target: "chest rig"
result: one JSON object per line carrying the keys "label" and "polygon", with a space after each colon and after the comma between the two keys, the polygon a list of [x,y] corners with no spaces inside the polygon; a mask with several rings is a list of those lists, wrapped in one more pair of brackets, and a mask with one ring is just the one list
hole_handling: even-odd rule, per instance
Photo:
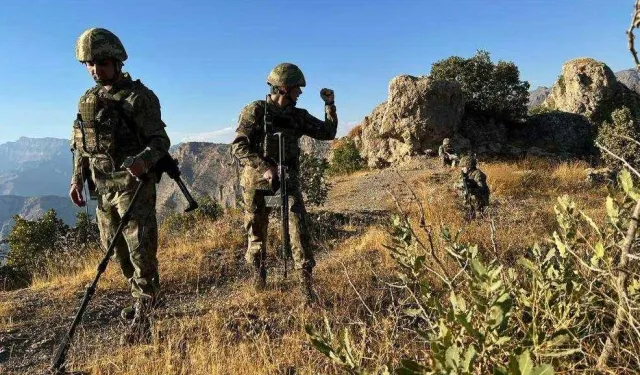
{"label": "chest rig", "polygon": [[113,169],[117,169],[126,156],[135,155],[143,148],[141,140],[133,122],[125,112],[125,100],[132,94],[135,82],[130,87],[124,88],[113,94],[104,92],[98,88],[92,89],[80,99],[77,117],[73,125],[73,148],[83,156],[94,158],[106,157],[112,160],[114,164]]}
{"label": "chest rig", "polygon": [[261,148],[264,158],[276,164],[279,158],[279,143],[280,141],[276,133],[283,133],[283,141],[286,152],[284,156],[284,164],[291,168],[297,168],[300,151],[298,142],[302,134],[302,119],[297,116],[294,108],[278,113],[271,110],[266,102],[261,102],[264,106],[263,134]]}

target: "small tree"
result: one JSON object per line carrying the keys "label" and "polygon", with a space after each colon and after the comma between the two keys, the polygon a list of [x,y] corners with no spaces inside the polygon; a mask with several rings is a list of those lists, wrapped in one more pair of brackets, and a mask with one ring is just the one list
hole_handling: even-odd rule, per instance
{"label": "small tree", "polygon": [[[627,106],[612,111],[612,122],[604,121],[600,127],[595,141],[615,154],[623,158],[633,166],[640,166],[640,146],[637,144],[619,136],[625,136],[636,140],[640,140],[640,126],[637,120],[633,117],[629,108]],[[610,166],[617,169],[622,167],[622,163],[617,159],[602,151],[602,158],[605,163]]]}
{"label": "small tree", "polygon": [[329,172],[334,175],[345,174],[349,174],[354,172],[363,168],[364,163],[356,146],[354,141],[350,139],[345,139],[340,142],[334,147],[332,160],[330,164]]}
{"label": "small tree", "polygon": [[460,83],[467,101],[467,109],[488,114],[499,119],[510,120],[517,120],[525,118],[527,114],[527,105],[529,97],[529,83],[520,80],[519,71],[516,65],[512,62],[499,61],[495,64],[491,61],[489,52],[480,49],[473,57],[467,59],[455,56],[434,63],[431,70],[430,77],[439,80],[454,80]]}
{"label": "small tree", "polygon": [[323,158],[317,158],[310,154],[301,154],[300,163],[300,170],[299,175],[302,191],[305,196],[307,202],[312,205],[319,206],[323,205],[327,198],[329,190],[331,186],[326,179],[326,173],[329,168],[329,164],[327,160]]}
{"label": "small tree", "polygon": [[60,243],[69,230],[69,228],[62,220],[58,218],[55,210],[51,209],[45,213],[42,217],[36,220],[32,221],[24,219],[17,215],[13,217],[15,224],[8,238],[10,249],[7,259],[7,264],[15,268],[33,273],[44,271],[48,258],[57,251]]}

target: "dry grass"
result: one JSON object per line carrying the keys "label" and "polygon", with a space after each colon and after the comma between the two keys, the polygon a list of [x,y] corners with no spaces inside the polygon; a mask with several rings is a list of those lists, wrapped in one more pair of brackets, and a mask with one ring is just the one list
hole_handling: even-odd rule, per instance
{"label": "dry grass", "polygon": [[[322,329],[325,316],[338,327],[349,327],[355,345],[363,350],[363,363],[370,368],[385,364],[397,364],[402,357],[421,358],[427,348],[406,329],[412,325],[399,310],[399,301],[408,297],[390,286],[396,279],[395,263],[383,246],[391,240],[384,227],[373,225],[365,229],[343,226],[344,237],[327,236],[319,247],[323,249],[315,273],[321,303],[313,308],[304,308],[295,278],[282,279],[278,271],[271,267],[267,291],[256,295],[239,268],[243,267],[244,239],[240,215],[235,214],[217,221],[200,223],[187,233],[174,238],[163,232],[159,256],[163,286],[179,314],[156,317],[154,343],[130,348],[114,347],[114,340],[101,340],[122,330],[118,324],[112,324],[97,335],[88,329],[78,337],[72,352],[72,367],[86,370],[93,374],[337,374],[342,372],[326,358],[310,347],[304,329],[306,324]],[[460,232],[460,241],[479,244],[482,251],[498,251],[503,259],[515,259],[522,251],[554,228],[553,206],[557,195],[572,194],[597,217],[601,216],[604,188],[590,188],[583,181],[585,164],[577,162],[555,164],[536,159],[511,163],[503,162],[480,164],[492,189],[492,207],[487,218],[468,223],[464,220],[451,186],[456,174],[436,178],[431,171],[409,183],[425,206],[427,220],[433,227],[433,241],[441,241],[438,235],[441,227],[446,226]],[[74,274],[62,274],[37,279],[31,289],[33,293],[46,294],[48,299],[75,304],[74,294],[94,275],[94,265],[89,267]],[[100,291],[124,292],[127,285],[112,264],[100,284]],[[12,316],[20,307],[22,300],[12,300],[10,293],[0,294],[0,316]],[[401,207],[415,217],[418,206],[407,204]],[[52,313],[43,307],[38,316],[48,316]],[[494,241],[491,237],[492,220],[496,228]],[[271,233],[275,239],[276,225],[271,225]],[[86,261],[95,265],[97,257]],[[429,240],[421,233],[421,238],[426,244]],[[278,246],[275,240],[268,247]],[[443,260],[445,254],[435,254]]]}

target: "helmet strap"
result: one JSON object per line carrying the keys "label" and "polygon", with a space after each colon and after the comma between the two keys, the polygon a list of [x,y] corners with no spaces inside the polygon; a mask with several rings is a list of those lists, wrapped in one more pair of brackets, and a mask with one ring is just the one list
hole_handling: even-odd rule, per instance
{"label": "helmet strap", "polygon": [[113,85],[120,77],[122,73],[122,68],[124,64],[122,61],[115,59],[111,59],[113,63],[114,69],[114,73],[113,78],[106,81],[100,82],[95,82],[102,86],[106,86]]}

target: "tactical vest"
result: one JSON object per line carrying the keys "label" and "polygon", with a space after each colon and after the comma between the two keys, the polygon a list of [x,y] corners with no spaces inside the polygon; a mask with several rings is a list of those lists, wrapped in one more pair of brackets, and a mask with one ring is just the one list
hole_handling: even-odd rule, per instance
{"label": "tactical vest", "polygon": [[297,170],[300,154],[299,139],[302,135],[301,130],[303,124],[299,123],[303,120],[295,115],[295,108],[293,113],[281,114],[274,114],[267,106],[265,101],[259,101],[259,105],[264,111],[263,125],[261,141],[259,147],[262,152],[264,158],[276,164],[279,159],[279,141],[278,136],[273,133],[282,131],[284,135],[285,165],[289,167]]}
{"label": "tactical vest", "polygon": [[124,111],[125,101],[133,92],[137,85],[141,84],[138,80],[125,88],[112,94],[104,92],[97,87],[91,90],[81,97],[79,104],[78,114],[73,126],[73,142],[72,147],[80,156],[89,158],[90,165],[97,192],[101,194],[130,189],[135,186],[135,180],[121,165],[126,157],[136,155],[143,150],[144,145],[134,123]]}

